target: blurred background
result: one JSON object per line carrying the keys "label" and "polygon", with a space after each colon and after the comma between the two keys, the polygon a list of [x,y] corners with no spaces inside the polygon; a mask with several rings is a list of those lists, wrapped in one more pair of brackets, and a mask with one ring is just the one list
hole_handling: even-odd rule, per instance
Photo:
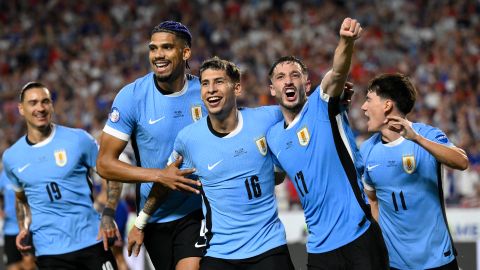
{"label": "blurred background", "polygon": [[[445,169],[444,191],[451,230],[457,242],[475,243],[480,233],[480,122],[480,13],[480,0],[449,1],[443,0],[342,1],[314,0],[308,1],[254,0],[196,1],[174,0],[157,1],[139,0],[99,0],[73,1],[51,0],[0,0],[0,154],[26,131],[17,109],[19,89],[28,81],[35,80],[43,82],[53,93],[57,123],[85,129],[95,136],[102,130],[115,95],[124,85],[149,72],[148,45],[151,29],[163,20],[178,20],[188,26],[193,36],[192,48],[193,56],[189,62],[192,74],[197,75],[199,66],[203,60],[216,55],[233,61],[241,67],[244,93],[240,100],[241,106],[257,106],[275,103],[268,93],[268,68],[278,56],[292,54],[306,61],[313,84],[317,86],[331,65],[333,53],[338,40],[338,29],[344,17],[351,17],[360,21],[363,27],[363,37],[357,42],[350,79],[354,84],[355,93],[350,111],[351,124],[355,130],[359,144],[370,135],[366,131],[366,120],[360,107],[364,100],[366,84],[376,75],[385,72],[400,72],[409,75],[417,88],[419,95],[414,111],[409,115],[409,120],[424,122],[442,129],[454,144],[467,150],[471,168],[462,172]],[[303,219],[295,190],[287,180],[277,191],[281,215],[293,215]],[[133,213],[132,194],[126,191],[126,198]],[[290,240],[291,243],[304,241],[304,233]],[[476,260],[473,265],[469,262],[465,269],[477,269]],[[478,253],[474,245],[468,247],[468,252]],[[287,226],[304,226],[301,222]]]}

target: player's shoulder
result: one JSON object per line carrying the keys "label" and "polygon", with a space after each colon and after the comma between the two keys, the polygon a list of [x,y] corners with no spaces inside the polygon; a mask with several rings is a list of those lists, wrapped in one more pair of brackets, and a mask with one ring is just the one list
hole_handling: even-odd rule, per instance
{"label": "player's shoulder", "polygon": [[422,136],[431,140],[435,140],[441,143],[449,143],[449,140],[444,132],[440,129],[436,127],[423,123],[412,123],[412,127],[416,132]]}
{"label": "player's shoulder", "polygon": [[60,136],[73,139],[74,138],[81,141],[93,141],[95,140],[92,135],[91,135],[86,131],[82,129],[78,128],[69,127],[61,125],[56,125],[56,131],[59,135]]}
{"label": "player's shoulder", "polygon": [[360,149],[361,154],[365,154],[367,152],[379,142],[381,142],[381,134],[379,133],[374,133],[372,136],[367,139],[361,144]]}
{"label": "player's shoulder", "polygon": [[259,121],[263,121],[274,122],[271,125],[283,119],[283,116],[279,106],[277,105],[271,105],[267,106],[264,106],[252,108],[244,107],[239,110],[244,114],[250,116],[250,115]]}
{"label": "player's shoulder", "polygon": [[151,88],[152,84],[154,84],[153,75],[154,77],[153,72],[151,72],[139,78],[138,78],[132,82],[127,84],[121,89],[117,95],[118,96],[128,96],[137,97]]}
{"label": "player's shoulder", "polygon": [[177,139],[179,140],[183,140],[184,141],[191,137],[195,137],[201,134],[204,129],[207,128],[207,117],[204,117],[199,120],[188,125],[181,129],[177,135]]}
{"label": "player's shoulder", "polygon": [[14,143],[4,151],[2,161],[3,159],[3,162],[14,159],[20,155],[17,154],[25,153],[25,147],[28,145],[26,141],[26,135],[24,135],[21,137]]}

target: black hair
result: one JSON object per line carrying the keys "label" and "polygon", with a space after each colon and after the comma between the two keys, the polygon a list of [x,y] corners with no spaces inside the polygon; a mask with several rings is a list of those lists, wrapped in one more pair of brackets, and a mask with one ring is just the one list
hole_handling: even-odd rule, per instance
{"label": "black hair", "polygon": [[384,99],[390,99],[395,102],[396,106],[400,112],[406,115],[411,111],[415,103],[416,99],[417,91],[411,82],[408,76],[398,73],[393,74],[382,74],[377,76],[368,83],[367,92],[374,92],[380,97]]}
{"label": "black hair", "polygon": [[218,70],[225,70],[226,74],[230,78],[232,82],[237,83],[241,82],[240,81],[241,73],[239,68],[232,62],[225,60],[219,58],[219,57],[216,56],[211,58],[204,61],[200,67],[200,82],[201,80],[202,74],[205,70],[209,69]]}
{"label": "black hair", "polygon": [[25,94],[26,91],[33,88],[43,88],[47,89],[47,87],[43,84],[39,82],[34,81],[30,81],[32,82],[29,82],[23,86],[20,92],[19,98],[20,102],[23,102]]}
{"label": "black hair", "polygon": [[302,73],[306,75],[308,75],[308,70],[306,65],[298,58],[294,56],[283,56],[275,61],[270,68],[268,75],[271,80],[274,70],[278,64],[285,62],[292,62],[297,63],[300,65]]}

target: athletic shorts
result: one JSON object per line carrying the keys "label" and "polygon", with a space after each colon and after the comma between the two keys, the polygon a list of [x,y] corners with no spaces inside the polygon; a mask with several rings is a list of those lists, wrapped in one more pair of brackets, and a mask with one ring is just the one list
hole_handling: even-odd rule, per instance
{"label": "athletic shorts", "polygon": [[22,260],[22,256],[20,252],[18,250],[16,246],[16,235],[4,235],[4,253],[6,257],[5,265],[9,266],[8,265],[19,262]]}
{"label": "athletic shorts", "polygon": [[194,257],[202,257],[205,252],[205,238],[200,236],[201,227],[203,215],[201,210],[197,210],[184,217],[174,221],[163,223],[148,223],[144,230],[144,243],[153,264],[156,270],[173,270],[178,262],[183,258]]}
{"label": "athletic shorts", "polygon": [[[438,267],[434,268],[430,268],[426,270],[458,270],[459,268],[456,258],[453,261],[443,266]],[[399,270],[399,269],[391,267],[391,270]]]}
{"label": "athletic shorts", "polygon": [[102,241],[92,246],[84,248],[80,250],[68,253],[57,255],[44,255],[37,257],[37,265],[39,269],[44,270],[110,270],[117,270],[117,265],[114,257],[110,250],[106,251],[104,250]]}
{"label": "athletic shorts", "polygon": [[369,229],[362,235],[350,243],[334,250],[323,253],[309,253],[308,256],[307,270],[380,270],[389,269],[388,252],[378,223],[372,220]]}
{"label": "athletic shorts", "polygon": [[294,268],[287,245],[282,245],[282,246],[275,248],[261,254],[248,259],[232,260],[209,257],[207,256],[203,258],[200,263],[200,270],[294,270]]}

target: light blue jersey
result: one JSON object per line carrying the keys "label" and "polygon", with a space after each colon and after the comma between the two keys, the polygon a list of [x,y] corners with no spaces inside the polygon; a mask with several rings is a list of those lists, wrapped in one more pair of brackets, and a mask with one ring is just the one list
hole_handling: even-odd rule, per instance
{"label": "light blue jersey", "polygon": [[[389,254],[391,266],[400,269],[423,269],[439,267],[449,263],[455,258],[454,250],[446,223],[441,185],[441,167],[437,160],[426,150],[416,143],[401,137],[395,141],[385,144],[381,140],[381,134],[377,133],[362,144],[361,151],[365,161],[365,167],[364,180],[366,189],[375,190],[379,204],[379,221]],[[422,136],[434,142],[450,146],[452,145],[443,132],[436,128],[418,123],[413,123],[413,129]]]}
{"label": "light blue jersey", "polygon": [[269,106],[252,109],[243,109],[238,112],[239,122],[237,128],[225,137],[219,137],[213,134],[208,125],[207,117],[187,127],[180,132],[175,142],[175,149],[172,159],[178,154],[182,155],[184,159],[184,166],[196,168],[196,174],[202,183],[203,211],[206,221],[207,252],[205,256],[224,259],[247,259],[282,245],[286,244],[285,230],[278,216],[274,190],[275,185],[273,157],[268,149],[265,137],[268,128],[283,118],[278,107]]}
{"label": "light blue jersey", "polygon": [[269,130],[267,137],[270,148],[282,167],[294,184],[303,207],[308,230],[307,253],[324,253],[341,247],[355,240],[369,228],[370,224],[365,213],[369,213],[365,201],[365,197],[360,187],[360,176],[356,168],[360,167],[358,150],[353,142],[353,136],[343,111],[342,112],[337,98],[330,98],[318,87],[311,95],[301,111],[288,127],[284,128],[284,122],[278,123]]}
{"label": "light blue jersey", "polygon": [[[188,74],[184,88],[179,92],[164,96],[157,88],[154,79],[154,73],[150,73],[145,76],[126,86],[119,92],[114,101],[108,121],[104,129],[105,132],[119,139],[126,141],[131,140],[138,166],[146,168],[158,168],[163,169],[167,164],[168,158],[173,149],[173,143],[178,132],[184,127],[200,119],[206,112],[201,98],[199,81],[197,77]],[[201,207],[201,197],[197,195],[179,191],[171,191],[167,199],[151,217],[148,222],[167,222],[179,219]],[[137,184],[137,211],[143,209],[153,183]]]}
{"label": "light blue jersey", "polygon": [[19,230],[16,216],[15,203],[15,192],[12,184],[6,175],[5,171],[2,171],[0,175],[0,190],[2,190],[4,198],[4,215],[5,213],[3,231],[5,235],[14,236],[18,234]]}
{"label": "light blue jersey", "polygon": [[82,130],[69,128],[62,126],[54,125],[51,135],[43,141],[31,146],[27,141],[26,136],[22,137],[4,153],[3,160],[7,176],[12,183],[16,191],[24,191],[28,200],[32,216],[32,222],[30,228],[36,255],[56,255],[76,251],[93,245],[99,242],[96,238],[98,233],[100,217],[93,207],[92,184],[89,178],[89,169],[95,166],[98,150],[98,146],[92,137]]}

